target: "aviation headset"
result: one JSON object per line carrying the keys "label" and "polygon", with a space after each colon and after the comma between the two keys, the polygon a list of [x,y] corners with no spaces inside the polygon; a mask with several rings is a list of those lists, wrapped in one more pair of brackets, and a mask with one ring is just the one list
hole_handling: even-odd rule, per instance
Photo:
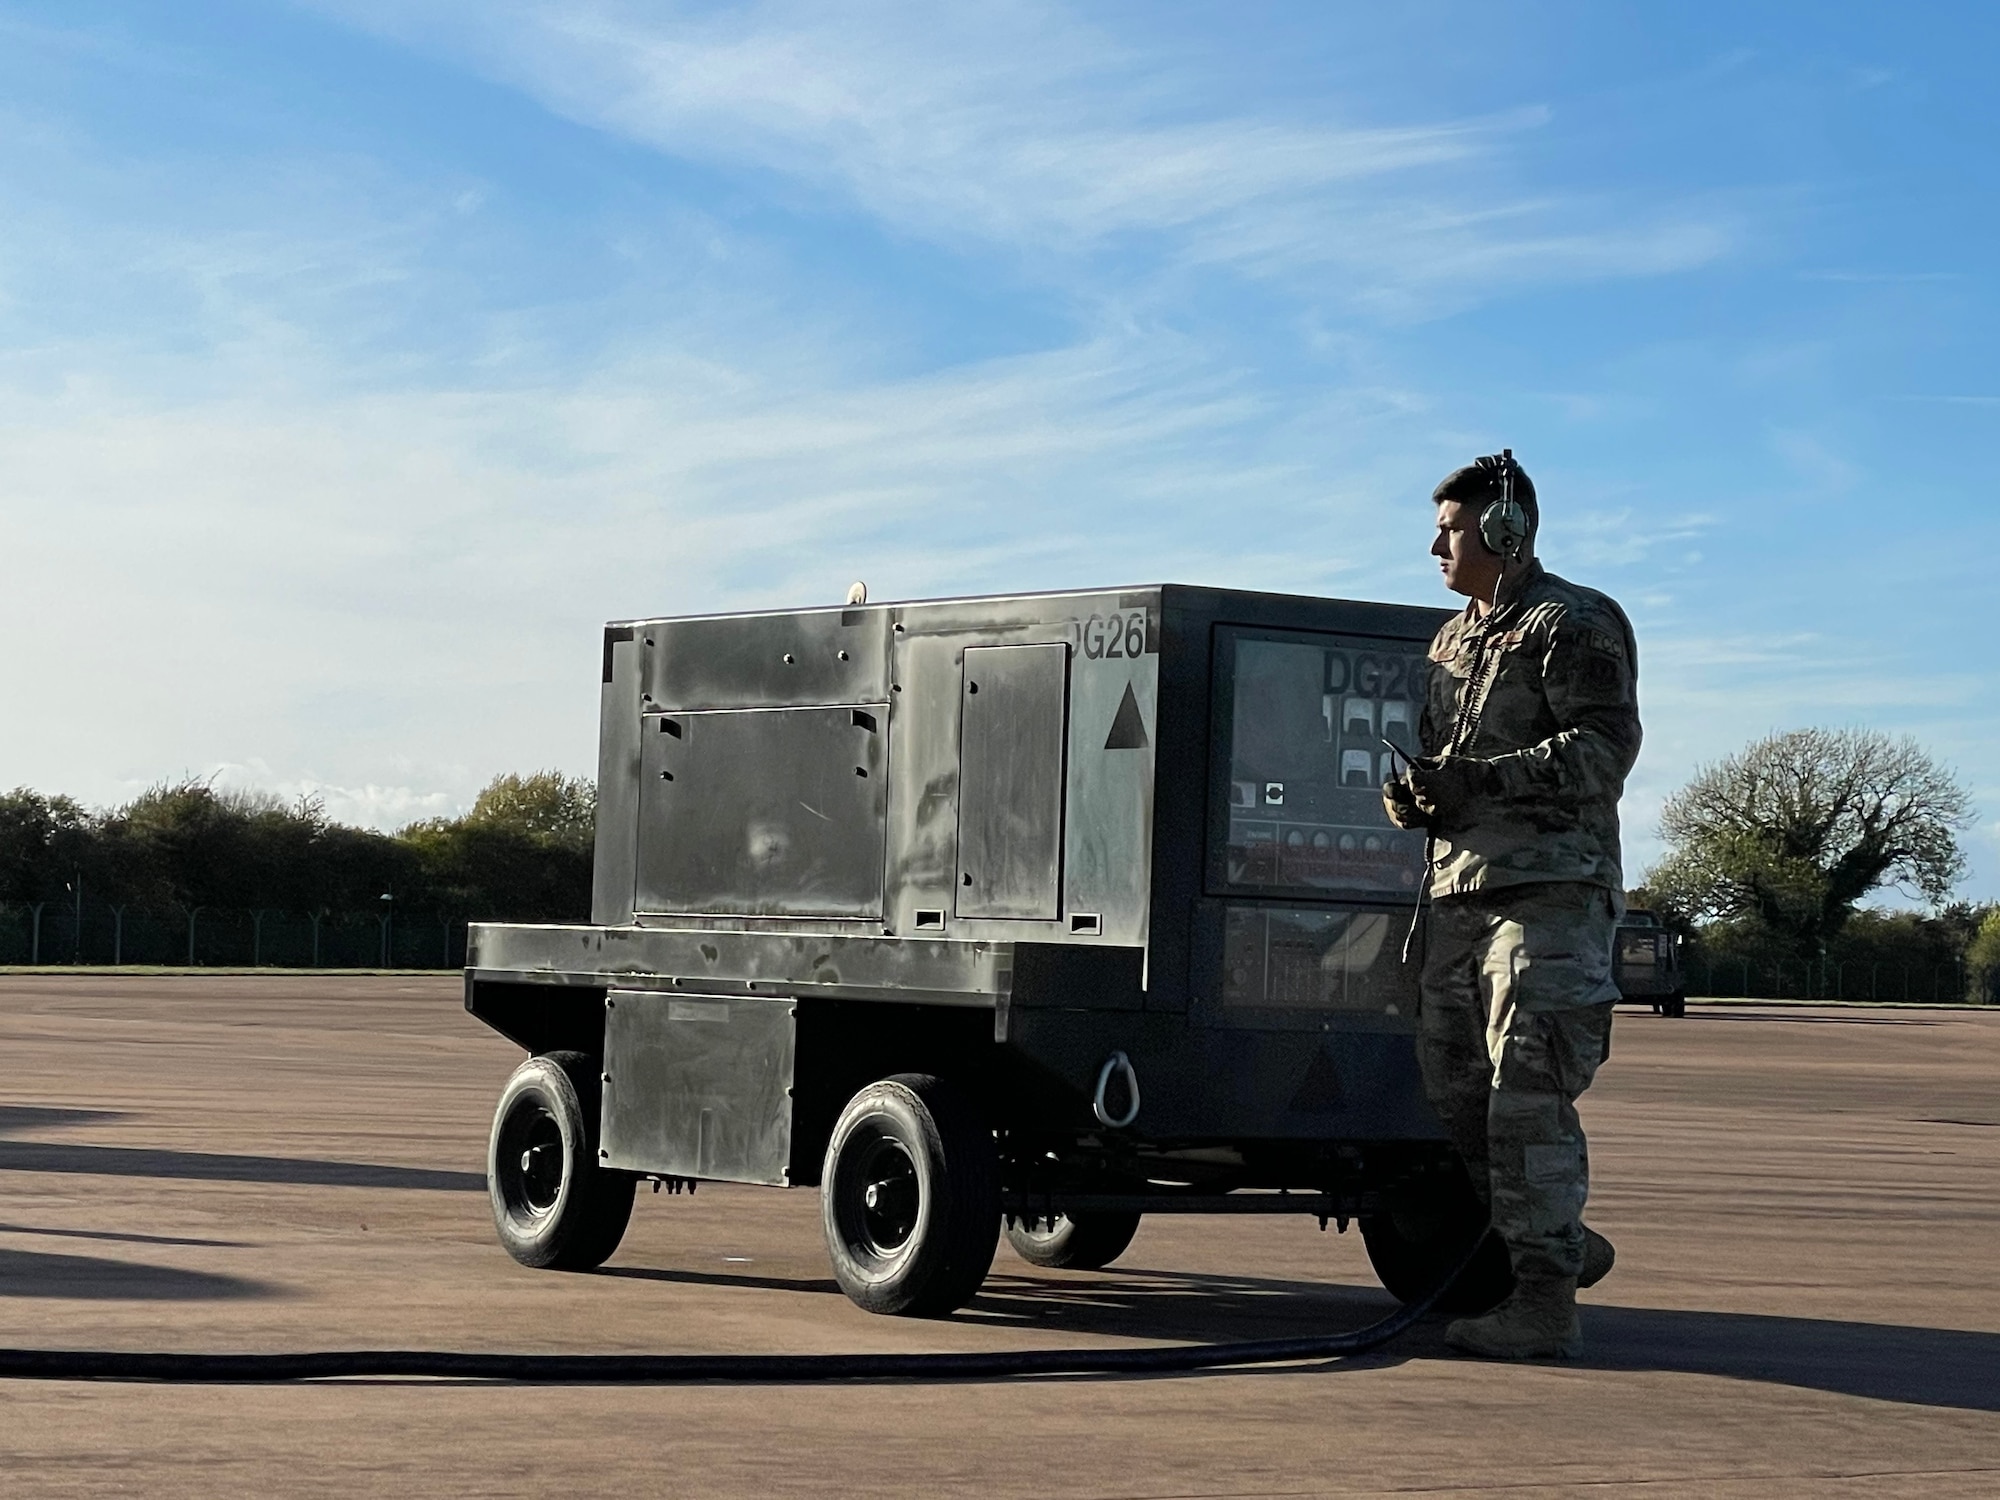
{"label": "aviation headset", "polygon": [[1479,514],[1478,529],[1483,544],[1507,563],[1518,562],[1531,530],[1526,510],[1514,497],[1514,481],[1519,470],[1510,448],[1497,455],[1479,457],[1476,462],[1481,469],[1498,469],[1501,486],[1501,497],[1486,504]]}

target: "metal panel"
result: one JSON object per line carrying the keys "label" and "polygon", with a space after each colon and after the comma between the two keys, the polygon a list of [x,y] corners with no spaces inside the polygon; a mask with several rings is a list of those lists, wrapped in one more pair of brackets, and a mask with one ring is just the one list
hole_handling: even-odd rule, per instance
{"label": "metal panel", "polygon": [[[962,634],[934,635],[914,630],[897,635],[892,675],[893,708],[885,926],[898,933],[918,931],[919,914],[952,914],[957,880],[957,792],[961,655],[968,642]],[[961,937],[965,933],[954,920],[947,928]]]}
{"label": "metal panel", "polygon": [[645,677],[643,687],[646,708],[690,711],[720,708],[822,706],[883,700],[887,694],[889,614],[880,606],[761,615],[651,621],[638,627]]}
{"label": "metal panel", "polygon": [[688,987],[716,993],[790,993],[802,996],[992,1008],[1009,986],[1012,944],[925,937],[888,937],[850,923],[844,933],[722,930],[719,925],[611,927],[473,923],[469,938],[469,969],[480,979],[563,986],[611,983],[631,988]]}
{"label": "metal panel", "polygon": [[637,840],[640,781],[639,711],[639,646],[632,627],[608,626],[604,633],[592,904],[592,921],[611,926],[631,921]]}
{"label": "metal panel", "polygon": [[856,707],[647,714],[641,732],[640,828],[635,905],[640,912],[756,916],[876,918],[881,916],[886,802],[886,704]]}
{"label": "metal panel", "polygon": [[781,1185],[789,1182],[796,1007],[788,999],[736,998],[614,990],[606,998],[602,1144],[606,1164],[617,1169],[712,1180]]}
{"label": "metal panel", "polygon": [[1096,931],[1107,943],[1144,944],[1151,868],[1155,745],[1157,739],[1159,655],[1145,652],[1136,624],[1143,611],[1123,610],[1122,645],[1142,645],[1135,654],[1091,654],[1093,637],[1088,631],[1071,671],[1069,745],[1065,810],[1064,906],[1072,932],[1089,932],[1088,917],[1098,917]]}
{"label": "metal panel", "polygon": [[975,647],[965,650],[961,698],[957,914],[963,917],[1052,920],[1059,916],[1069,647],[1063,644]]}

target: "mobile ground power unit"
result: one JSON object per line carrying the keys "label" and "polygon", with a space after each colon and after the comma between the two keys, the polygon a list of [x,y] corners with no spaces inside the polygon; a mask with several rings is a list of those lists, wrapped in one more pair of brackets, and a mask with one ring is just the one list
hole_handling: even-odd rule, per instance
{"label": "mobile ground power unit", "polygon": [[[476,925],[471,932],[466,1007],[532,1054],[502,1092],[488,1157],[496,1224],[509,1252],[533,1266],[591,1267],[616,1248],[641,1179],[678,1191],[703,1180],[821,1188],[826,1244],[842,1288],[872,1311],[943,1313],[970,1299],[989,1269],[1001,1229],[1030,1262],[1095,1268],[1119,1255],[1147,1213],[1298,1213],[1360,1224],[1377,1271],[1396,1295],[1416,1297],[1464,1250],[1481,1212],[1422,1095],[1412,1040],[1415,970],[1402,953],[1424,867],[1424,839],[1388,824],[1378,794],[1395,747],[1415,752],[1427,643],[1444,616],[1432,609],[1171,586],[621,622],[604,632],[593,921],[587,926]],[[1506,1258],[1493,1244],[1456,1293],[1466,1303],[1505,1294]]]}

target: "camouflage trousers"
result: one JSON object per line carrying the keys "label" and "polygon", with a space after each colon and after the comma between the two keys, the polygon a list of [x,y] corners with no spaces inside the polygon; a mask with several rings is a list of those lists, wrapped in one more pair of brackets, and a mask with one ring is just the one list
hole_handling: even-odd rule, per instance
{"label": "camouflage trousers", "polygon": [[1612,1004],[1617,994],[1610,967],[1617,914],[1612,894],[1594,886],[1550,882],[1439,898],[1428,919],[1418,1021],[1419,1055],[1426,1091],[1508,1248],[1517,1275],[1531,1280],[1576,1276],[1581,1266],[1584,1242],[1581,1220],[1588,1184],[1587,1145],[1575,1105],[1609,1051]]}

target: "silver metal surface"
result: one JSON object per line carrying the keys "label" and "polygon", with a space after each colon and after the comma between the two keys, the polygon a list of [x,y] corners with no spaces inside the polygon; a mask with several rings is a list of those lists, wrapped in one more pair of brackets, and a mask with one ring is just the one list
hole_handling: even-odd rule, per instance
{"label": "silver metal surface", "polygon": [[886,609],[858,607],[642,622],[635,626],[642,649],[641,707],[650,710],[691,711],[726,708],[818,706],[882,701],[888,694],[888,639],[892,622]]}
{"label": "silver metal surface", "polygon": [[696,995],[614,989],[607,995],[601,1142],[604,1164],[617,1169],[700,1179],[779,1185],[789,1182],[795,1042],[795,1007],[789,1000]]}
{"label": "silver metal surface", "polygon": [[1052,921],[1060,915],[1068,661],[1069,648],[1063,643],[967,648],[963,654],[958,789],[958,884],[955,907],[959,917]]}
{"label": "silver metal surface", "polygon": [[642,913],[880,919],[887,782],[886,703],[860,706],[649,713],[642,720],[635,909]]}
{"label": "silver metal surface", "polygon": [[640,774],[639,663],[643,643],[634,627],[614,625],[605,628],[601,693],[592,902],[592,922],[610,927],[632,922],[638,840]]}
{"label": "silver metal surface", "polygon": [[1012,985],[1012,945],[984,942],[834,933],[773,933],[767,930],[727,930],[706,926],[608,928],[593,926],[473,924],[469,934],[469,968],[477,977],[557,984],[611,984],[639,988],[686,988],[733,993],[775,993],[993,1008]]}
{"label": "silver metal surface", "polygon": [[[952,935],[1007,941],[1028,939],[1143,947],[1149,941],[1154,742],[1156,738],[1159,588],[1138,590],[939,601],[893,606],[892,739],[885,927],[899,933],[919,930],[918,913],[945,912]],[[1037,919],[963,915],[958,851],[963,664],[967,650],[1067,644],[1071,709],[1064,762],[1062,894],[1050,915]],[[1135,698],[1127,722],[1137,718],[1146,748],[1105,750],[1128,688]],[[1062,914],[1073,909],[1098,915],[1097,931],[1069,931]]]}
{"label": "silver metal surface", "polygon": [[1095,934],[1107,943],[1144,946],[1149,940],[1160,658],[1157,649],[1158,590],[1108,597],[1103,608],[1087,612],[1079,627],[1070,671],[1070,711],[1065,832],[1063,911],[1097,915]]}

